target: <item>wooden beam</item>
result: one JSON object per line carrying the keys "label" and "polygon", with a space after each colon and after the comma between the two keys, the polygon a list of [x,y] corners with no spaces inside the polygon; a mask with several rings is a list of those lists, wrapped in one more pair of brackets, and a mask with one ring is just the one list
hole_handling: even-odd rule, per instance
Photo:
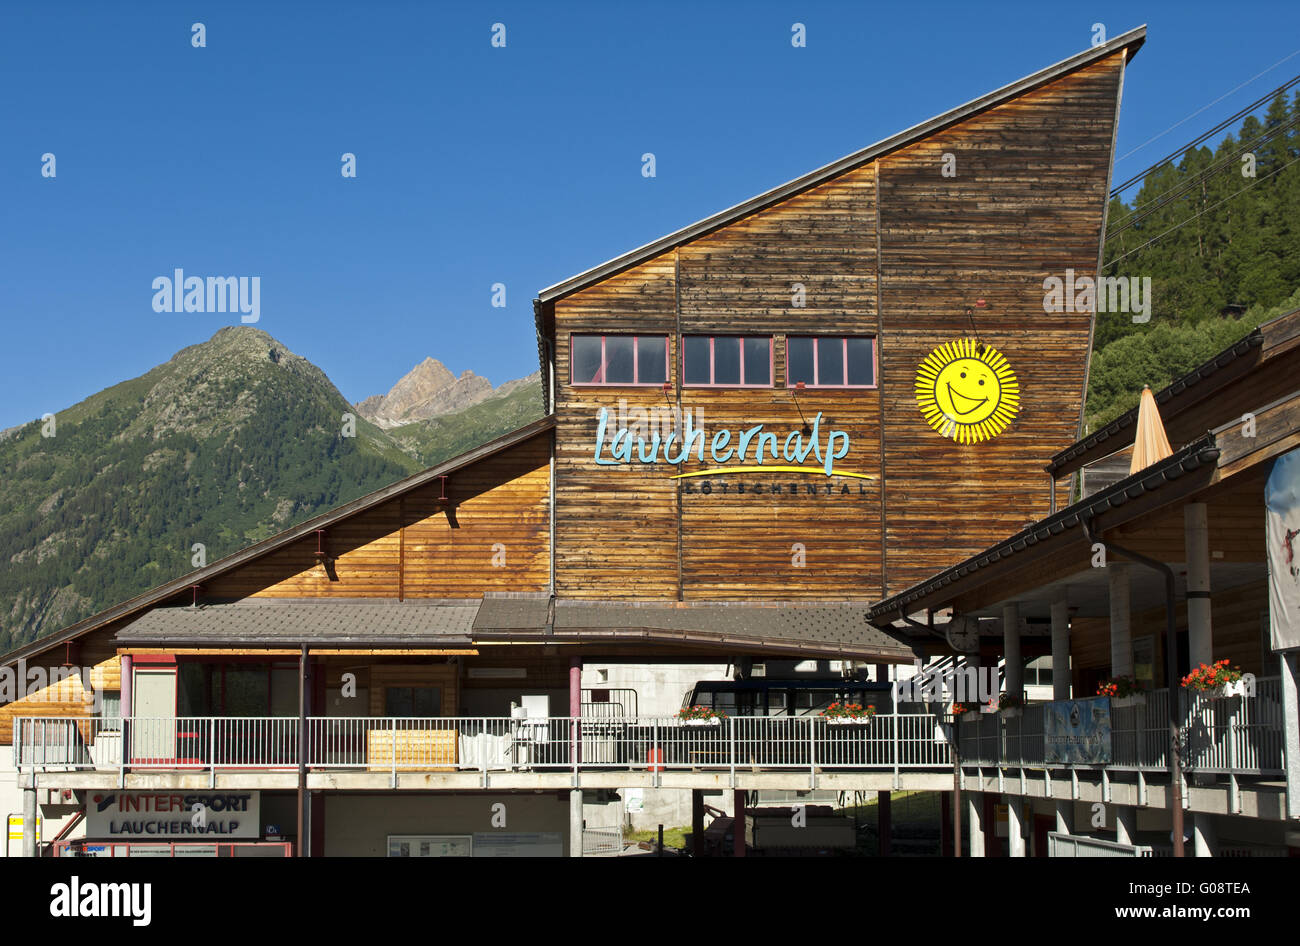
{"label": "wooden beam", "polygon": [[[334,649],[324,648],[312,648],[311,654],[318,656],[478,656],[478,649],[418,648],[396,649],[371,648],[367,649],[353,648]],[[275,648],[169,648],[167,652],[174,655],[191,656],[299,656],[299,649]],[[127,647],[117,649],[117,655],[130,655],[156,653],[158,648]]]}

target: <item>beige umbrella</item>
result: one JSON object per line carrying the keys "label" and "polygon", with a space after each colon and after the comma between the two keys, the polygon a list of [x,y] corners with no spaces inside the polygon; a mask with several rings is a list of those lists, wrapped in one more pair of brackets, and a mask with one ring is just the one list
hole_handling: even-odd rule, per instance
{"label": "beige umbrella", "polygon": [[1148,386],[1144,386],[1141,397],[1130,469],[1131,475],[1171,455],[1172,451],[1153,395]]}

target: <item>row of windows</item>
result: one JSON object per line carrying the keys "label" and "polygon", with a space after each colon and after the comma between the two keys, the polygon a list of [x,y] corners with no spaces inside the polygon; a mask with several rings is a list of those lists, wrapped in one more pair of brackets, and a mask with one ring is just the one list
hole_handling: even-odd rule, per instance
{"label": "row of windows", "polygon": [[[618,336],[614,335],[572,335],[571,340],[571,383],[575,385],[664,385],[669,378],[669,337],[665,335]],[[689,335],[683,337],[681,375],[685,387],[772,387],[774,382],[775,342],[772,336],[719,336]],[[786,387],[794,387],[801,383],[808,387],[831,388],[869,388],[875,386],[875,338],[868,336],[792,336],[785,341]]]}

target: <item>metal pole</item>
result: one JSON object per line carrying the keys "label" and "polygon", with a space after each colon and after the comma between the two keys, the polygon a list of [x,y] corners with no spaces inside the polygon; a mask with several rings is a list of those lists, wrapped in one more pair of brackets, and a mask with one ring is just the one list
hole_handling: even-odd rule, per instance
{"label": "metal pole", "polygon": [[133,659],[131,655],[122,655],[120,659],[120,716],[121,744],[119,764],[119,788],[125,788],[124,778],[125,769],[129,759],[131,742],[131,726],[133,714]]}
{"label": "metal pole", "polygon": [[746,791],[738,790],[733,793],[733,851],[735,857],[746,857],[746,822],[745,807]]}
{"label": "metal pole", "polygon": [[[22,781],[23,797],[23,857],[34,858],[38,856],[38,842],[36,830],[38,819],[38,815],[36,791],[36,775],[34,768],[27,772]],[[6,825],[6,839],[9,826]]]}
{"label": "metal pole", "polygon": [[962,857],[962,799],[960,769],[959,734],[959,719],[954,715],[952,725],[952,736],[950,741],[953,763],[953,856],[958,858]]}
{"label": "metal pole", "polygon": [[308,649],[305,643],[300,645],[298,685],[299,685],[298,770],[297,801],[297,857],[304,857],[306,814],[306,770],[304,749],[306,720],[306,669]]}

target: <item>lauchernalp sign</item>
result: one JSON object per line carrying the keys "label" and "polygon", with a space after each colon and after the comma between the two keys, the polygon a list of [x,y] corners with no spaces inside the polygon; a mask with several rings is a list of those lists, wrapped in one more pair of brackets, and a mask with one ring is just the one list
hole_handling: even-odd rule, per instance
{"label": "lauchernalp sign", "polygon": [[[827,476],[847,476],[862,479],[875,479],[872,475],[833,469],[835,461],[849,456],[851,442],[848,432],[833,429],[821,432],[822,414],[818,413],[809,428],[782,433],[768,431],[762,423],[741,431],[718,430],[709,438],[687,411],[681,432],[671,431],[661,438],[658,431],[651,431],[650,440],[625,426],[620,426],[609,437],[609,410],[603,407],[599,411],[593,459],[598,466],[666,463],[676,467],[690,460],[723,464],[738,461],[741,465],[677,474],[676,478],[724,475],[734,473],[823,473]],[[811,455],[819,466],[806,465]]]}
{"label": "lauchernalp sign", "polygon": [[256,791],[180,793],[168,792],[117,791],[92,794],[87,802],[86,837],[92,839],[163,839],[217,836],[228,838],[260,838],[259,823],[260,794]]}

